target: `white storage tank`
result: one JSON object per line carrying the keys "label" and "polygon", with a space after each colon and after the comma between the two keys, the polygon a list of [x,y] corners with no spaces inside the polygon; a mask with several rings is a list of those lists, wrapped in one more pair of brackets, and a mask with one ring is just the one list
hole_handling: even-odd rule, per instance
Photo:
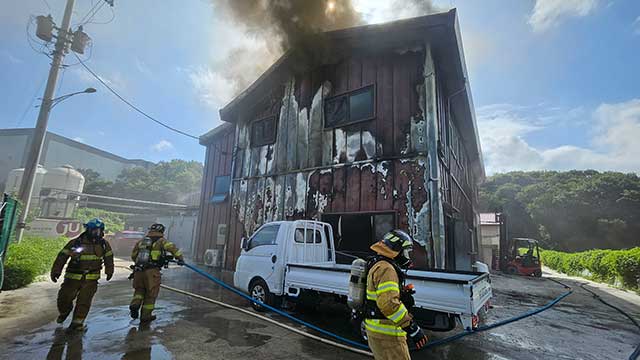
{"label": "white storage tank", "polygon": [[42,216],[48,218],[69,218],[73,216],[73,212],[77,208],[80,197],[77,195],[83,191],[85,179],[82,174],[69,165],[65,165],[60,167],[49,169],[45,175],[42,183],[41,198]]}
{"label": "white storage tank", "polygon": [[[19,169],[14,169],[9,172],[4,191],[6,193],[18,195],[20,188],[24,172],[24,168],[17,168]],[[36,198],[39,196],[44,178],[44,175],[48,172],[45,168],[40,165],[39,164],[36,171],[36,175],[34,183],[34,187],[32,195],[32,198]]]}

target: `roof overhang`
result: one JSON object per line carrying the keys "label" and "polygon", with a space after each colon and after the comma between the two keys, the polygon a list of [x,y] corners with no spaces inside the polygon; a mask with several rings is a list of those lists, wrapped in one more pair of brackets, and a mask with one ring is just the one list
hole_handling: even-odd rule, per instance
{"label": "roof overhang", "polygon": [[214,139],[223,134],[225,134],[233,129],[235,125],[228,123],[223,123],[199,137],[199,143],[202,145],[207,145],[211,143]]}

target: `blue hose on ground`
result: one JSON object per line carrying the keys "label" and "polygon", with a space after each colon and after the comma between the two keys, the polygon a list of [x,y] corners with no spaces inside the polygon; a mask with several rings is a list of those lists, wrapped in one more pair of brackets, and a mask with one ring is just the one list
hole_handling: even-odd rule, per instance
{"label": "blue hose on ground", "polygon": [[[205,277],[222,287],[258,305],[274,312],[304,326],[317,331],[325,335],[336,339],[351,346],[368,351],[369,347],[363,344],[340,336],[318,327],[312,324],[297,318],[281,310],[265,304],[258,300],[252,298],[241,291],[227,284],[206,272],[190,264],[184,263],[184,266]],[[529,311],[517,316],[491,324],[481,326],[472,331],[468,330],[450,337],[430,342],[422,348],[414,351],[418,351],[431,348],[451,342],[472,334],[485,331],[527,318],[549,309],[571,294],[574,290],[570,290],[564,293],[542,307]],[[567,285],[562,285],[570,289]]]}
{"label": "blue hose on ground", "polygon": [[325,330],[305,321],[299,319],[281,310],[268,305],[250,297],[242,292],[218,279],[204,271],[192,265],[185,263],[184,266],[216,283],[220,286],[254,303],[289,319],[304,326],[319,332],[325,335],[336,339],[351,346],[365,350],[369,350],[369,347],[363,344],[340,336]]}

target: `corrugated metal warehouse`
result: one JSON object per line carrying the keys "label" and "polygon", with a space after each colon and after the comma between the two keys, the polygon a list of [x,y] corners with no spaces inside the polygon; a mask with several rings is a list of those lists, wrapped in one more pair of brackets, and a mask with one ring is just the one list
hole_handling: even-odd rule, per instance
{"label": "corrugated metal warehouse", "polygon": [[414,253],[414,261],[418,267],[470,270],[478,247],[477,185],[485,176],[456,12],[452,11],[384,24],[363,26],[324,33],[304,44],[304,49],[290,50],[246,90],[220,111],[223,125],[202,136],[200,141],[207,149],[195,258],[202,262],[206,249],[218,249],[225,268],[234,269],[242,237],[251,235],[264,222],[287,219],[318,219],[332,223],[335,232],[337,251],[363,252],[387,230],[396,226],[409,232],[421,246]]}

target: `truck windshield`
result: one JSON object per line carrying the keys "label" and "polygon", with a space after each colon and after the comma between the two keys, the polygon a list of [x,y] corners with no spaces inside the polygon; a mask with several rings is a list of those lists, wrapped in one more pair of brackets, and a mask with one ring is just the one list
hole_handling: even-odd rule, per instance
{"label": "truck windshield", "polygon": [[251,240],[249,245],[250,249],[258,246],[267,245],[275,245],[276,241],[277,235],[280,225],[269,225],[271,226],[266,226],[261,229],[255,234]]}

